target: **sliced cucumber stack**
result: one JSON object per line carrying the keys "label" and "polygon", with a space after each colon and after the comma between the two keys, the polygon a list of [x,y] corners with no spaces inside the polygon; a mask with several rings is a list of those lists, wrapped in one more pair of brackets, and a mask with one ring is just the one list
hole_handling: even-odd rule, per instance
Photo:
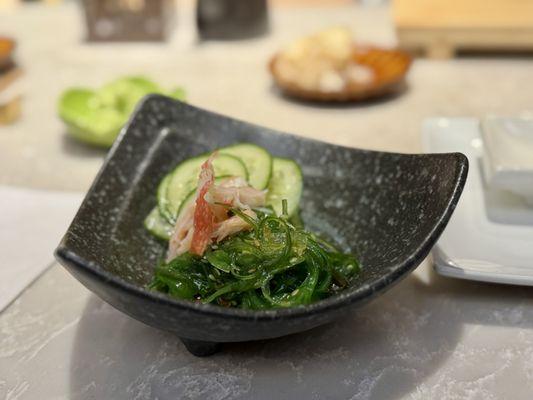
{"label": "sliced cucumber stack", "polygon": [[[188,195],[196,188],[201,167],[210,155],[202,155],[185,161],[178,165],[170,174],[170,176],[164,178],[158,190],[158,205],[160,212],[169,222],[173,224],[177,217],[181,205]],[[215,176],[238,176],[248,180],[248,173],[246,168],[242,161],[238,158],[227,154],[221,154],[213,160]],[[168,183],[164,181],[168,179]]]}
{"label": "sliced cucumber stack", "polygon": [[[303,186],[303,180],[300,167],[294,160],[272,157],[269,152],[259,146],[249,143],[240,143],[219,149],[219,153],[213,163],[216,178],[215,182],[219,183],[225,178],[238,176],[247,180],[250,185],[259,190],[268,189],[267,204],[271,206],[278,215],[282,215],[282,200],[287,199],[289,218],[297,213]],[[168,240],[176,220],[190,202],[194,200],[201,166],[210,155],[205,154],[182,162],[163,178],[157,189],[158,204],[145,219],[145,227],[157,237]]]}
{"label": "sliced cucumber stack", "polygon": [[303,179],[301,170],[298,164],[294,161],[290,159],[280,158],[275,157],[273,160],[273,168],[272,177],[269,184],[267,198],[267,205],[272,206],[277,215],[282,215],[282,200],[286,198],[288,205],[288,213],[290,218],[297,212],[303,188]]}

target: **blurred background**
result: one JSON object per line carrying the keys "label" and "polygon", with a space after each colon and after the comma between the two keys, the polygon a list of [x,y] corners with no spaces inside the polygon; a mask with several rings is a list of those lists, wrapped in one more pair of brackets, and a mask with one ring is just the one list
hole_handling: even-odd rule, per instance
{"label": "blurred background", "polygon": [[[419,129],[421,119],[434,115],[483,115],[487,113],[521,113],[531,106],[531,99],[524,87],[531,81],[531,63],[527,52],[533,45],[532,3],[526,0],[490,1],[397,0],[392,2],[379,0],[198,0],[96,0],[74,1],[48,0],[38,1],[0,0],[0,35],[4,38],[1,94],[3,123],[0,127],[0,178],[3,183],[60,189],[86,189],[98,169],[105,151],[82,143],[65,133],[70,129],[59,119],[58,100],[66,90],[74,87],[99,88],[124,76],[144,76],[166,90],[183,88],[189,103],[248,121],[344,145],[409,152],[420,152]],[[349,104],[303,103],[286,98],[278,93],[268,69],[272,56],[294,40],[332,26],[347,26],[353,33],[355,42],[388,48],[398,46],[419,57],[412,66],[405,89],[400,95]],[[465,51],[505,51],[489,57],[470,54],[456,58]],[[73,174],[57,176],[58,170],[70,170]]]}

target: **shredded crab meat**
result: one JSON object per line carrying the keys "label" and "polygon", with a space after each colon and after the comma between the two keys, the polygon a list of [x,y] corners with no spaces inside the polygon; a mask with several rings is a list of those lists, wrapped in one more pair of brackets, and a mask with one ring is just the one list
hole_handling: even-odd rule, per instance
{"label": "shredded crab meat", "polygon": [[214,185],[206,196],[206,201],[212,204],[220,203],[243,209],[254,207],[258,207],[264,205],[266,201],[266,191],[258,190],[248,185],[244,179],[239,177],[234,177],[223,181],[220,185]]}
{"label": "shredded crab meat", "polygon": [[[230,236],[243,231],[249,230],[253,227],[251,225],[240,217],[235,215],[222,222],[218,224],[213,234],[213,238],[215,239],[217,243]],[[255,220],[258,217],[252,209],[247,209],[242,212]]]}
{"label": "shredded crab meat", "polygon": [[251,208],[264,206],[266,202],[266,192],[253,188],[241,177],[232,177],[225,179],[217,186],[214,182],[214,173],[212,161],[216,156],[216,152],[202,165],[195,200],[190,203],[182,213],[176,222],[169,244],[167,255],[167,262],[186,252],[202,255],[212,242],[219,242],[228,237],[251,228],[250,224],[237,215],[229,216],[228,212],[230,207],[241,209],[248,216],[254,219],[258,217]]}
{"label": "shredded crab meat", "polygon": [[186,252],[190,249],[194,230],[193,231],[194,211],[194,203],[190,203],[182,213],[180,217],[177,221],[172,235],[169,242],[169,247],[167,255],[167,262],[178,256]]}

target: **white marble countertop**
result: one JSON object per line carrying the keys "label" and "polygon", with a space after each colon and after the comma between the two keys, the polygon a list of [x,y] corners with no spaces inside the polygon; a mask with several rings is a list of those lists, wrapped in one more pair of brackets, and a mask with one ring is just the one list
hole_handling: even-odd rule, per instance
{"label": "white marble countertop", "polygon": [[[0,397],[8,399],[168,399],[298,398],[327,399],[533,399],[533,292],[528,288],[492,285],[441,278],[425,262],[416,272],[380,298],[342,321],[304,333],[276,340],[227,346],[223,352],[204,360],[189,355],[176,337],[143,325],[104,304],[55,264],[0,315]],[[81,43],[80,13],[74,4],[57,7],[26,6],[22,11],[0,13],[0,30],[19,39],[18,59],[26,72],[27,91],[23,119],[13,126],[0,128],[0,183],[49,189],[86,190],[102,161],[103,151],[82,146],[66,137],[54,111],[59,92],[72,84],[97,85],[124,73],[147,73],[165,85],[185,84],[191,103],[253,122],[344,145],[403,152],[420,152],[420,123],[428,116],[473,116],[522,113],[533,105],[533,60],[526,58],[466,58],[450,61],[416,60],[409,78],[409,90],[401,96],[384,102],[346,107],[318,107],[285,101],[272,90],[265,63],[274,50],[291,37],[332,24],[350,24],[361,40],[393,45],[394,37],[387,8],[287,8],[273,12],[273,33],[265,38],[242,42],[198,44],[193,37],[191,9],[182,7],[175,36],[168,44],[118,45],[89,45]],[[29,246],[21,237],[21,252]]]}

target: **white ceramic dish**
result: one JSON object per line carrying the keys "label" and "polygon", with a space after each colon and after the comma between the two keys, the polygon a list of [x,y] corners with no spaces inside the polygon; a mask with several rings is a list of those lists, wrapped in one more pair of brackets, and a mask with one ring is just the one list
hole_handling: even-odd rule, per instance
{"label": "white ceramic dish", "polygon": [[483,155],[483,172],[488,186],[513,192],[522,196],[533,206],[533,119],[517,117],[487,117],[482,120],[481,127],[481,134],[484,148]]}
{"label": "white ceramic dish", "polygon": [[433,251],[435,269],[440,274],[452,277],[482,281],[533,286],[533,208],[527,206],[523,199],[511,193],[487,188],[483,180],[481,162],[483,151],[479,120],[470,118],[458,118],[452,119],[438,118],[424,121],[422,137],[425,151],[431,153],[456,151],[464,153],[469,158],[470,168],[466,185],[456,210]]}

